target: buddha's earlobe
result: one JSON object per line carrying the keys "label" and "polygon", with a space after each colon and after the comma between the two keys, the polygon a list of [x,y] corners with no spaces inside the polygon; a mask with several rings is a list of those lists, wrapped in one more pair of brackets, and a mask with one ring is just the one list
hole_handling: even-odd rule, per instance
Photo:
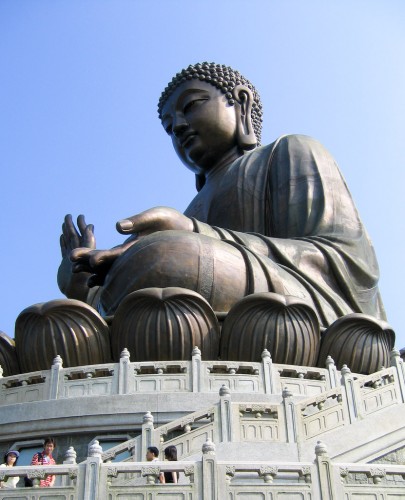
{"label": "buddha's earlobe", "polygon": [[237,124],[238,144],[241,149],[246,150],[251,150],[257,146],[257,141],[252,122],[251,115],[253,99],[253,95],[250,89],[244,85],[238,85],[234,88],[233,93],[237,108]]}

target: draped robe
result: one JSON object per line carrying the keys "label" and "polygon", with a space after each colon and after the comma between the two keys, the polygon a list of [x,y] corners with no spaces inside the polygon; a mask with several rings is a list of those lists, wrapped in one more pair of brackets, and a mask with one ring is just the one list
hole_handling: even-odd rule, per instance
{"label": "draped robe", "polygon": [[[385,320],[385,314],[377,286],[379,273],[376,257],[368,235],[361,221],[345,182],[334,159],[320,143],[307,136],[289,135],[280,138],[270,145],[258,148],[240,157],[228,165],[208,171],[204,185],[184,213],[194,221],[194,233],[187,235],[185,231],[164,231],[145,237],[117,260],[110,272],[101,295],[102,310],[112,313],[124,296],[134,290],[148,286],[177,286],[192,289],[200,293],[215,307],[215,293],[225,295],[243,279],[243,291],[234,294],[243,296],[258,292],[269,291],[301,298],[314,308],[322,325],[327,326],[340,317],[352,312],[360,312]],[[184,256],[189,248],[189,261],[175,256],[180,250]],[[235,273],[230,278],[225,262]],[[226,275],[225,285],[220,283],[223,271]]]}

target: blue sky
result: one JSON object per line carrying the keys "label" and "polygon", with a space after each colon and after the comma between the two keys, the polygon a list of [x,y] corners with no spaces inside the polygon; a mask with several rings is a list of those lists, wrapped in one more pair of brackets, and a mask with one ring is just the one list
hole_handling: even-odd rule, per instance
{"label": "blue sky", "polygon": [[380,286],[388,317],[397,334],[397,348],[405,347],[402,291],[405,286],[404,255],[404,211],[405,61],[405,2],[399,1],[235,0],[212,1],[168,0],[4,0],[0,1],[0,109],[1,223],[0,270],[1,281],[0,330],[14,337],[14,322],[20,311],[32,304],[62,297],[56,284],[56,272],[60,261],[59,238],[64,215],[85,213],[87,221],[94,223],[98,248],[108,248],[124,240],[115,230],[116,221],[156,205],[167,205],[183,211],[195,194],[193,175],[179,162],[157,118],[156,107],[159,95],[174,73],[191,63],[208,60],[230,65],[252,80],[261,93],[264,110],[263,143],[269,143],[284,133],[301,133],[317,137],[337,159],[376,249],[381,271]]}

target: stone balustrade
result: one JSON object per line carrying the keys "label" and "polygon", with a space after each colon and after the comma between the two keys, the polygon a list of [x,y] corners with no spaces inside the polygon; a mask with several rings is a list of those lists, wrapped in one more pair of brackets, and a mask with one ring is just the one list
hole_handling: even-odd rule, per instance
{"label": "stone balustrade", "polygon": [[[90,446],[87,459],[79,464],[71,463],[74,450],[70,449],[68,463],[54,466],[4,468],[0,473],[0,481],[9,476],[30,476],[34,481],[34,487],[7,490],[7,499],[32,500],[55,498],[62,500],[80,499],[85,500],[132,498],[139,500],[170,498],[193,500],[215,500],[227,498],[237,498],[241,500],[251,500],[255,498],[280,498],[312,500],[354,500],[360,498],[401,498],[405,490],[405,466],[389,465],[337,463],[329,459],[327,447],[321,441],[316,444],[313,462],[251,461],[218,460],[214,443],[209,440],[204,442],[197,460],[170,462],[125,462],[103,463],[102,450],[97,440]],[[179,484],[159,484],[158,479],[161,472],[176,471],[179,475]],[[46,489],[38,488],[39,480],[48,474],[58,475],[55,487]]]}
{"label": "stone balustrade", "polygon": [[[336,368],[332,359],[326,359],[326,368],[299,367],[291,365],[273,365],[270,354],[265,350],[262,355],[262,362],[242,362],[202,361],[199,349],[195,348],[190,361],[152,362],[130,362],[130,354],[126,349],[122,352],[120,362],[69,368],[63,368],[63,362],[60,356],[56,357],[50,370],[28,373],[20,375],[0,378],[0,406],[24,402],[93,396],[158,392],[191,392],[216,393],[224,384],[234,393],[279,394],[286,388],[296,396],[304,397],[321,394],[335,387],[344,386],[348,397],[352,400],[358,397],[354,394],[356,381],[362,379],[361,391],[366,401],[360,408],[350,408],[352,417],[377,410],[389,398],[394,405],[397,400],[405,401],[405,371],[402,360],[397,351],[393,351],[391,368],[383,375],[373,374],[367,377],[353,374],[344,366],[340,372]],[[380,394],[377,399],[377,393],[371,394],[375,377],[383,379],[378,389]]]}

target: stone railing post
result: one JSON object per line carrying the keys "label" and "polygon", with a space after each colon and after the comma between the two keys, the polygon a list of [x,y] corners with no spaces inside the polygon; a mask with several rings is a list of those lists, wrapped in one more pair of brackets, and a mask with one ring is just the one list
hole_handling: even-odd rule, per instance
{"label": "stone railing post", "polygon": [[153,445],[154,424],[154,419],[152,414],[148,411],[143,417],[142,431],[141,452],[141,456],[139,456],[139,451],[137,459],[138,461],[142,461],[145,459],[146,453],[148,447]]}
{"label": "stone railing post", "polygon": [[336,366],[334,361],[331,356],[327,356],[326,363],[326,367],[328,371],[328,385],[327,389],[329,389],[337,387],[340,385],[338,378],[338,376]]}
{"label": "stone railing post", "polygon": [[288,389],[284,388],[282,392],[284,413],[285,424],[286,434],[286,441],[290,443],[298,441],[298,436],[297,421],[295,405],[293,400],[293,396],[292,392]]}
{"label": "stone railing post", "polygon": [[342,378],[341,378],[344,406],[346,407],[350,424],[357,420],[358,416],[359,416],[358,401],[356,397],[356,393],[354,383],[354,379],[351,371],[346,364],[341,368],[341,372]]}
{"label": "stone railing post", "polygon": [[86,467],[84,484],[83,499],[86,500],[98,500],[102,498],[107,498],[106,485],[100,484],[99,477],[100,479],[100,470],[102,462],[102,448],[97,440],[89,445],[88,452],[88,457],[86,461]]}
{"label": "stone railing post", "polygon": [[262,359],[262,366],[264,381],[264,390],[265,394],[276,394],[276,388],[274,376],[273,365],[271,356],[270,352],[265,348],[261,355]]}
{"label": "stone railing post", "polygon": [[49,399],[57,399],[58,397],[59,388],[60,372],[63,367],[63,360],[58,354],[54,359],[50,372],[49,395]]}
{"label": "stone railing post", "polygon": [[218,472],[216,456],[214,443],[208,440],[202,445],[202,479],[203,477],[202,485],[203,493],[202,500],[216,500],[219,498],[218,493]]}
{"label": "stone railing post", "polygon": [[334,481],[334,476],[331,462],[327,452],[327,448],[325,444],[320,441],[318,441],[315,448],[316,460],[319,482],[320,494],[319,498],[323,500],[341,500],[344,496],[337,496],[336,489],[336,485]]}
{"label": "stone railing post", "polygon": [[201,392],[202,388],[201,386],[202,382],[201,371],[202,367],[201,362],[201,352],[198,347],[194,347],[192,354],[192,361],[191,365],[192,375],[192,392]]}
{"label": "stone railing post", "polygon": [[231,395],[228,386],[222,385],[219,391],[220,399],[220,433],[222,442],[232,442],[232,426],[231,403]]}
{"label": "stone railing post", "polygon": [[405,402],[405,365],[402,359],[401,359],[399,351],[392,349],[390,358],[391,362],[391,366],[394,367],[400,390],[401,398],[402,402]]}
{"label": "stone railing post", "polygon": [[129,382],[130,354],[127,348],[124,348],[120,355],[119,369],[118,378],[118,394],[129,394]]}
{"label": "stone railing post", "polygon": [[[77,456],[76,452],[72,446],[70,447],[69,447],[64,456],[63,464],[75,465],[77,463],[76,460]],[[61,476],[61,486],[70,486],[73,482],[75,478],[73,477],[68,477],[64,475],[65,476]],[[56,479],[58,479],[59,476],[58,475]]]}

